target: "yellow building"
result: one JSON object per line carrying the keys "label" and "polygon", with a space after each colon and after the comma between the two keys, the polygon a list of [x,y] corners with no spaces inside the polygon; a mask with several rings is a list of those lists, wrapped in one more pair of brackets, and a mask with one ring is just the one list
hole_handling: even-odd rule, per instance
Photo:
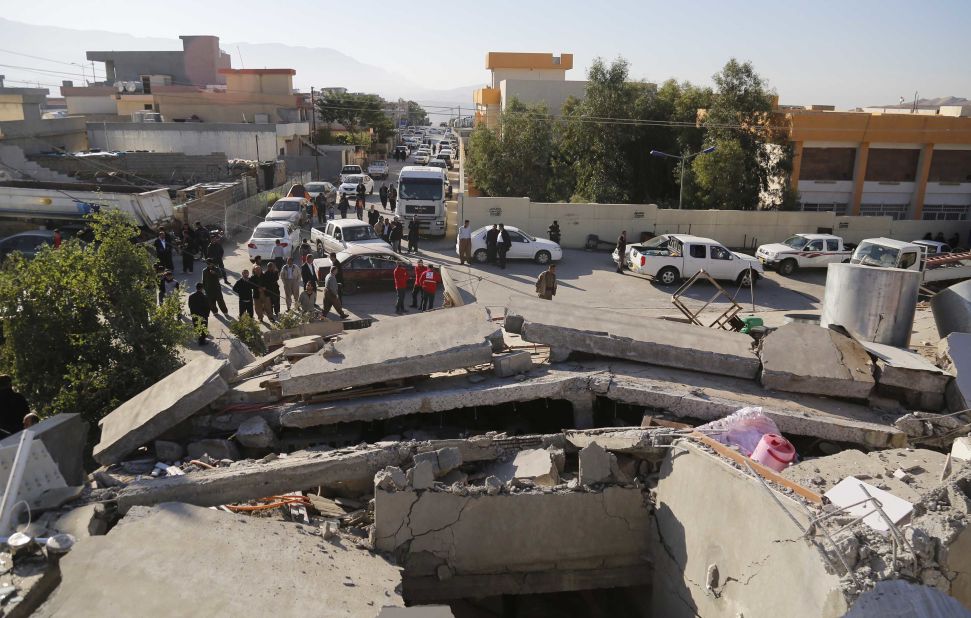
{"label": "yellow building", "polygon": [[935,110],[883,109],[879,111],[838,112],[827,106],[780,109],[794,149],[791,183],[799,195],[803,211],[829,211],[851,215],[887,215],[897,219],[968,220],[971,204],[971,108],[958,106],[945,106]]}
{"label": "yellow building", "polygon": [[498,124],[499,115],[509,101],[515,98],[525,103],[544,103],[552,115],[560,114],[563,104],[571,97],[582,98],[587,82],[566,80],[566,71],[573,69],[573,54],[554,55],[547,53],[489,52],[486,56],[485,68],[491,71],[490,86],[474,91],[473,98],[475,108],[474,125],[484,124],[490,128],[495,128]]}

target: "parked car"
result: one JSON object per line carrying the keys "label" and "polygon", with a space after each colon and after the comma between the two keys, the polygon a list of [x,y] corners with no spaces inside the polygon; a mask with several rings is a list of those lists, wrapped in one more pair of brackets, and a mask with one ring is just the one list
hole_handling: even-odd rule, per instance
{"label": "parked car", "polygon": [[337,199],[337,187],[329,182],[310,182],[305,185],[307,191],[312,199],[315,199],[319,193],[324,193],[326,200],[328,204],[336,203]]}
{"label": "parked car", "polygon": [[[562,259],[562,250],[557,243],[544,239],[534,237],[515,227],[506,226],[505,230],[509,234],[512,245],[507,254],[507,259],[523,259],[532,260],[540,264],[546,264],[552,261],[558,261]],[[483,263],[487,262],[486,235],[491,226],[487,225],[476,230],[471,234],[472,255],[477,262]],[[457,255],[459,254],[458,238],[456,238],[455,250]]]}
{"label": "parked car", "polygon": [[265,221],[284,221],[296,225],[301,225],[304,221],[307,206],[309,202],[306,199],[298,197],[287,197],[279,199],[273,204],[265,217]]}
{"label": "parked car", "polygon": [[[674,285],[684,278],[691,277],[703,268],[713,279],[731,280],[742,286],[750,285],[750,274],[756,277],[751,283],[757,281],[764,271],[762,264],[754,257],[730,251],[718,242],[711,239],[681,234],[666,234],[657,237],[644,245],[644,251],[635,248],[630,252],[629,263],[632,272],[647,275],[663,285]],[[666,245],[661,239],[666,238]]]}
{"label": "parked car", "polygon": [[298,227],[288,222],[280,221],[264,221],[257,225],[247,243],[249,258],[260,256],[265,259],[269,259],[276,240],[280,240],[280,242],[291,256],[300,243],[300,231]]}
{"label": "parked car", "polygon": [[451,170],[453,166],[451,157],[449,154],[445,154],[440,152],[435,156],[433,160],[440,160],[446,162],[447,169]]}
{"label": "parked car", "polygon": [[925,254],[929,257],[952,252],[952,248],[948,244],[941,242],[929,240],[915,240],[911,243],[921,246],[925,248]]}
{"label": "parked car", "polygon": [[341,195],[347,195],[352,207],[357,194],[357,185],[363,180],[367,194],[372,194],[374,189],[374,182],[372,178],[366,175],[351,175],[345,176],[343,181],[338,188],[337,193],[338,200]]}
{"label": "parked car", "polygon": [[45,230],[33,230],[19,233],[3,238],[0,242],[0,261],[4,260],[10,253],[19,252],[27,259],[33,259],[38,252],[45,246],[53,246],[54,242],[54,235],[53,231]]}
{"label": "parked car", "polygon": [[[366,287],[376,287],[382,290],[392,290],[393,272],[397,263],[401,263],[409,273],[409,287],[413,280],[413,268],[411,262],[405,257],[392,251],[390,247],[386,248],[370,245],[351,245],[345,249],[337,252],[337,260],[342,269],[344,292],[350,294]],[[317,270],[319,280],[323,281],[332,265],[332,260],[328,257],[314,259],[314,266]]]}
{"label": "parked car", "polygon": [[363,168],[359,165],[346,165],[341,168],[339,176],[341,181],[343,182],[344,177],[348,175],[359,175],[364,173]]}
{"label": "parked car", "polygon": [[924,285],[933,284],[937,285],[971,278],[971,256],[967,253],[948,253],[928,255],[926,245],[915,242],[906,242],[882,237],[862,240],[854,253],[850,263],[885,268],[895,268],[921,271]]}
{"label": "parked car", "polygon": [[775,243],[758,246],[756,257],[766,268],[773,268],[783,275],[789,276],[799,268],[824,268],[831,263],[849,262],[856,245],[844,244],[842,237],[826,234],[797,234],[780,243]]}
{"label": "parked car", "polygon": [[373,178],[386,179],[389,173],[389,166],[387,161],[383,160],[379,161],[375,161],[370,164],[368,168],[368,175]]}
{"label": "parked car", "polygon": [[311,227],[310,243],[316,247],[318,254],[337,252],[344,250],[350,246],[359,245],[391,249],[390,245],[379,237],[371,226],[367,222],[355,219],[336,219]]}

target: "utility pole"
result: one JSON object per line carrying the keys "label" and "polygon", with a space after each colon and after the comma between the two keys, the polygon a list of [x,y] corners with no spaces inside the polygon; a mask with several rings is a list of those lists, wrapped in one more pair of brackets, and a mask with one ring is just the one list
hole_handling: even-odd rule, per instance
{"label": "utility pole", "polygon": [[314,149],[315,167],[315,180],[319,180],[319,153],[316,141],[317,136],[316,129],[316,121],[315,92],[313,85],[311,88],[311,112],[312,128],[311,143]]}
{"label": "utility pole", "polygon": [[260,163],[259,146],[259,135],[255,135],[256,147],[256,160],[257,182],[257,188],[259,193],[260,187],[260,178],[262,174],[262,171]]}

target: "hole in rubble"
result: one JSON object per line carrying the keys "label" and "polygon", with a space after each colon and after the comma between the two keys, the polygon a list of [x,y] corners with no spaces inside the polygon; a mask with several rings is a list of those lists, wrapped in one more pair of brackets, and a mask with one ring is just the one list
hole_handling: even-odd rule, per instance
{"label": "hole in rubble", "polygon": [[509,595],[454,600],[449,605],[455,618],[582,618],[619,616],[639,618],[650,618],[651,586],[623,587],[537,594]]}

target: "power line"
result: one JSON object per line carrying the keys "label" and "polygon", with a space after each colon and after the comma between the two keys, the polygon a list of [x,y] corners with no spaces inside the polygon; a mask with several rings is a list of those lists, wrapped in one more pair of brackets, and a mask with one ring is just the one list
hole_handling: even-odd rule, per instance
{"label": "power line", "polygon": [[[68,62],[54,59],[37,56],[11,50],[4,49],[0,49],[0,52],[7,53],[20,56],[43,61],[67,65],[83,67],[83,63]],[[92,65],[92,71],[94,71],[94,67]]]}

